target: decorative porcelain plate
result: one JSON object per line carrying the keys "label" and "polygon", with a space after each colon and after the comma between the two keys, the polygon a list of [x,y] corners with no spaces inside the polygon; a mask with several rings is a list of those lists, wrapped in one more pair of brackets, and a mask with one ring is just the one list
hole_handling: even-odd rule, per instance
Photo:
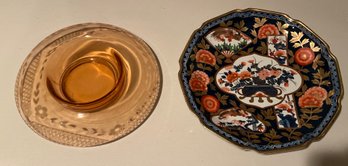
{"label": "decorative porcelain plate", "polygon": [[94,23],[88,23],[71,26],[58,31],[49,36],[36,46],[24,62],[18,74],[16,85],[16,100],[17,106],[24,120],[36,133],[47,139],[64,145],[85,147],[103,144],[119,139],[133,131],[143,123],[153,110],[159,98],[162,84],[162,80],[160,66],[155,55],[148,45],[138,37],[123,29],[110,25]]}
{"label": "decorative porcelain plate", "polygon": [[185,49],[180,61],[181,68],[179,75],[183,90],[189,105],[205,126],[226,139],[244,147],[251,148],[261,151],[274,150],[295,147],[302,147],[323,136],[338,114],[343,90],[338,64],[325,42],[309,28],[299,21],[292,19],[285,14],[257,9],[248,9],[244,10],[236,10],[209,20],[194,32]]}

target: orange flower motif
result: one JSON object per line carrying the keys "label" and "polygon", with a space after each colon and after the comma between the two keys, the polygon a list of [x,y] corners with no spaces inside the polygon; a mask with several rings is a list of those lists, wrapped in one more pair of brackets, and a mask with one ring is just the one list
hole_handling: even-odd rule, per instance
{"label": "orange flower motif", "polygon": [[266,69],[261,69],[263,70],[259,71],[258,75],[261,80],[266,80],[266,78],[271,76],[271,74],[270,70]]}
{"label": "orange flower motif", "polygon": [[308,65],[312,63],[315,57],[314,52],[313,53],[312,49],[308,48],[302,48],[298,49],[295,53],[294,58],[295,62],[302,66],[304,66]]}
{"label": "orange flower motif", "polygon": [[202,71],[197,70],[193,72],[191,76],[191,79],[197,79],[205,83],[205,84],[209,84],[210,80],[209,76],[204,72]]}
{"label": "orange flower motif", "polygon": [[231,83],[235,81],[239,78],[239,74],[237,72],[233,72],[228,74],[226,80],[227,78],[227,82],[228,81]]}
{"label": "orange flower motif", "polygon": [[261,39],[267,38],[267,36],[274,36],[279,35],[279,32],[276,26],[272,24],[266,24],[264,25],[259,29],[258,34],[258,38]]}
{"label": "orange flower motif", "polygon": [[248,71],[242,71],[239,75],[240,79],[246,79],[251,78],[251,73]]}
{"label": "orange flower motif", "polygon": [[210,80],[207,74],[201,71],[197,70],[193,72],[189,81],[189,85],[192,91],[207,91],[208,89],[207,85],[209,84]]}
{"label": "orange flower motif", "polygon": [[320,100],[319,100],[312,96],[308,95],[304,95],[300,97],[299,100],[299,106],[302,108],[318,107],[321,107],[323,104],[324,103]]}
{"label": "orange flower motif", "polygon": [[310,107],[320,107],[323,105],[323,101],[327,98],[327,92],[324,88],[317,86],[315,87],[309,88],[304,94],[304,95],[299,98],[299,105],[301,108]]}
{"label": "orange flower motif", "polygon": [[317,86],[315,87],[309,88],[305,93],[305,95],[309,95],[314,97],[319,100],[325,100],[327,97],[327,92],[324,88]]}
{"label": "orange flower motif", "polygon": [[201,103],[204,109],[211,113],[213,113],[217,112],[220,107],[220,103],[218,99],[214,96],[210,95],[203,95],[201,99]]}
{"label": "orange flower motif", "polygon": [[205,63],[213,66],[216,64],[216,58],[211,52],[207,50],[201,50],[203,49],[199,50],[196,54],[196,61],[201,63]]}
{"label": "orange flower motif", "polygon": [[203,84],[205,83],[201,81],[196,79],[190,79],[189,84],[190,87],[192,91],[207,91],[207,85],[205,84]]}

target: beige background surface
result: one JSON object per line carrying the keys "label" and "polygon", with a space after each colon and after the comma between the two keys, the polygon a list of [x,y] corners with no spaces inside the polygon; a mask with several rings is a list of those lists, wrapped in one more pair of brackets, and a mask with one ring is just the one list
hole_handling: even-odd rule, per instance
{"label": "beige background surface", "polygon": [[[336,55],[341,65],[343,81],[348,88],[348,59],[346,42],[348,38],[348,1],[344,0],[305,0],[288,1],[282,0],[235,0],[213,1],[165,0],[144,0],[140,1],[126,0],[93,1],[89,0],[82,1],[62,0],[51,1],[43,0],[25,0],[21,1],[9,0],[0,0],[0,77],[0,166],[22,166],[26,165],[41,166],[76,166],[141,165],[240,165],[254,166],[259,165],[306,166],[319,166],[327,164],[332,166],[347,165],[348,161],[348,125],[347,98],[343,99],[342,112],[328,134],[319,142],[312,143],[309,148],[299,151],[269,155],[260,154],[254,151],[245,151],[221,138],[203,126],[187,106],[180,87],[177,74],[179,69],[179,58],[192,32],[199,27],[204,21],[234,9],[253,7],[278,11],[286,13],[292,17],[301,20],[321,36],[331,47],[332,52]],[[64,146],[47,141],[36,134],[27,127],[17,111],[14,99],[14,85],[17,72],[22,62],[34,46],[40,42],[43,38],[59,29],[70,25],[85,22],[101,22],[116,25],[125,28],[141,37],[154,49],[162,65],[164,78],[162,95],[158,105],[151,117],[137,130],[121,140],[102,146],[91,148],[74,148]]]}

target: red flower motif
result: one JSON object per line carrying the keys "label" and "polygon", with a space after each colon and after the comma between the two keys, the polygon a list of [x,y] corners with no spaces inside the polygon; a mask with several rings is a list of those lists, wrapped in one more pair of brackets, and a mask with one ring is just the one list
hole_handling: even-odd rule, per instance
{"label": "red flower motif", "polygon": [[207,85],[209,84],[210,80],[207,74],[201,71],[197,70],[192,73],[191,78],[189,81],[189,85],[192,91],[206,91],[208,90]]}
{"label": "red flower motif", "polygon": [[311,64],[313,61],[315,56],[313,51],[311,50],[313,49],[307,48],[302,48],[298,49],[295,53],[294,58],[295,62],[302,66],[305,66]]}
{"label": "red flower motif", "polygon": [[196,61],[201,63],[205,63],[213,66],[216,64],[216,58],[211,52],[207,50],[201,50],[203,49],[199,50],[196,54]]}
{"label": "red flower motif", "polygon": [[241,62],[241,65],[244,66],[246,65],[246,62]]}
{"label": "red flower motif", "polygon": [[271,76],[271,72],[267,69],[262,69],[262,70],[258,72],[258,75],[261,80],[266,80],[266,78]]}
{"label": "red flower motif", "polygon": [[228,81],[231,83],[235,81],[239,78],[239,74],[237,72],[233,72],[228,74],[226,80],[227,78],[227,82]]}
{"label": "red flower motif", "polygon": [[302,108],[317,107],[321,107],[323,104],[324,103],[320,100],[319,100],[312,96],[308,95],[304,95],[300,97],[299,100],[299,106]]}
{"label": "red flower motif", "polygon": [[274,36],[279,35],[279,32],[276,26],[272,24],[266,24],[264,25],[259,29],[258,34],[258,38],[261,39],[267,38],[267,36]]}
{"label": "red flower motif", "polygon": [[317,86],[315,87],[309,88],[304,94],[304,95],[299,98],[299,105],[301,108],[310,107],[320,107],[323,105],[323,101],[327,98],[327,92],[324,88]]}
{"label": "red flower motif", "polygon": [[197,79],[190,79],[189,84],[190,87],[192,91],[207,91],[207,89],[208,89],[206,84],[203,82]]}
{"label": "red flower motif", "polygon": [[240,79],[246,79],[251,78],[251,73],[248,71],[242,71],[239,75]]}
{"label": "red flower motif", "polygon": [[314,97],[319,100],[323,100],[322,101],[326,99],[327,97],[327,92],[324,88],[317,86],[315,87],[309,88],[305,93],[305,95],[309,95]]}
{"label": "red flower motif", "polygon": [[204,72],[202,71],[197,70],[193,72],[191,76],[191,79],[197,79],[205,83],[205,84],[209,84],[210,80],[209,76]]}
{"label": "red flower motif", "polygon": [[209,95],[203,95],[201,99],[201,103],[204,109],[211,113],[213,113],[217,112],[220,107],[220,103],[218,99],[216,97]]}

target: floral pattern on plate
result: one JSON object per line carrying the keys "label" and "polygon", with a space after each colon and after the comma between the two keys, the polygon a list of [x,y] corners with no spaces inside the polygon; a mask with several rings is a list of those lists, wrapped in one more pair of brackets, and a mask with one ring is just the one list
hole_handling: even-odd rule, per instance
{"label": "floral pattern on plate", "polygon": [[329,50],[327,44],[312,31],[302,23],[283,14],[256,9],[246,9],[233,11],[215,18],[205,23],[193,34],[184,51],[180,61],[181,69],[179,74],[184,94],[190,107],[205,126],[224,138],[239,145],[261,151],[265,151],[304,146],[322,136],[338,114],[343,91],[340,73],[336,60]]}
{"label": "floral pattern on plate", "polygon": [[223,91],[232,95],[236,95],[239,100],[245,104],[263,108],[272,106],[277,104],[283,100],[285,95],[292,93],[299,89],[302,83],[302,78],[298,72],[291,68],[279,65],[277,61],[271,58],[254,54],[241,57],[234,61],[233,65],[226,66],[217,72],[215,79],[218,87]]}

